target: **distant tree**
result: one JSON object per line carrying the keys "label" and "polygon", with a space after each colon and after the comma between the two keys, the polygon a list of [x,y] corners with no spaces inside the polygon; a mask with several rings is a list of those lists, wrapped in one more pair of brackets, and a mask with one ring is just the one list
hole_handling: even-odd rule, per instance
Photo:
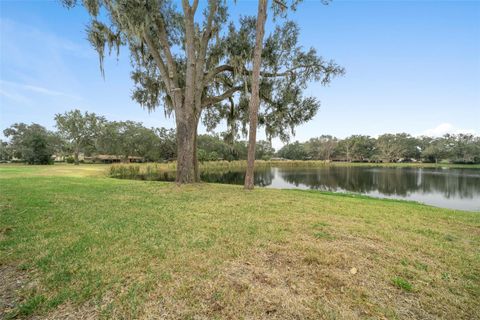
{"label": "distant tree", "polygon": [[143,157],[147,161],[171,160],[176,157],[176,144],[175,131],[171,129],[159,128],[146,128],[141,123],[130,121],[115,121],[113,122],[106,122],[102,127],[96,144],[97,148],[96,152],[123,157],[126,161],[128,156],[138,156]]}
{"label": "distant tree", "polygon": [[474,152],[474,162],[476,163],[480,163],[480,136],[476,136],[474,139],[473,154]]}
{"label": "distant tree", "polygon": [[70,143],[64,139],[64,137],[58,132],[52,132],[51,139],[51,144],[55,155],[57,156],[64,157],[72,154],[72,149]]}
{"label": "distant tree", "polygon": [[284,146],[278,151],[278,155],[283,158],[293,160],[304,160],[306,159],[308,155],[306,150],[304,144],[301,143],[297,141],[293,143],[287,144]]}
{"label": "distant tree", "polygon": [[448,157],[448,153],[445,146],[445,142],[443,138],[422,137],[420,140],[421,142],[421,146],[422,150],[421,151],[422,159],[427,162],[433,162],[437,163],[444,159]]}
{"label": "distant tree", "polygon": [[176,153],[177,149],[176,144],[176,135],[174,129],[158,128],[155,131],[158,138],[158,160],[170,160],[176,158]]}
{"label": "distant tree", "polygon": [[205,150],[200,148],[199,151],[199,160],[200,162],[209,161],[214,161],[219,160],[219,154],[215,151],[208,152]]}
{"label": "distant tree", "polygon": [[96,141],[96,148],[95,153],[100,154],[105,154],[119,156],[123,154],[122,147],[121,123],[116,121],[107,121],[100,127]]}
{"label": "distant tree", "polygon": [[64,138],[71,144],[74,154],[75,164],[79,165],[79,153],[89,146],[95,145],[95,141],[98,137],[102,126],[106,120],[102,117],[95,115],[95,113],[91,113],[85,112],[83,115],[79,109],[66,112],[63,114],[56,114],[55,119],[57,128]]}
{"label": "distant tree", "polygon": [[54,141],[55,137],[53,133],[48,131],[42,126],[34,123],[30,125],[22,123],[16,123],[3,131],[5,136],[10,138],[10,145],[12,149],[12,154],[16,157],[23,159],[29,164],[49,164],[53,163],[52,156],[54,152]]}
{"label": "distant tree", "polygon": [[132,121],[125,121],[120,123],[120,148],[125,161],[127,160],[129,156],[145,156],[149,149],[154,147],[154,142],[152,141],[152,137],[156,137],[153,132],[151,132],[147,129],[140,123]]}
{"label": "distant tree", "polygon": [[153,129],[145,128],[141,123],[130,121],[126,121],[124,122],[120,122],[120,146],[122,153],[126,159],[130,156],[137,156],[146,158],[151,161],[154,156],[151,152],[158,146],[157,140],[158,138],[155,133]]}
{"label": "distant tree", "polygon": [[13,151],[11,147],[8,142],[4,141],[0,139],[0,161],[4,162],[5,161],[9,161],[12,159],[13,155]]}
{"label": "distant tree", "polygon": [[[234,141],[232,144],[236,154],[238,155],[238,159],[245,160],[247,159],[247,151],[248,153],[247,146],[247,142],[242,140],[238,140],[240,141]],[[262,151],[260,150],[259,152],[261,153]],[[257,154],[257,149],[256,152]]]}
{"label": "distant tree", "polygon": [[312,138],[305,143],[305,147],[307,151],[309,158],[319,160],[331,160],[332,156],[333,156],[338,144],[338,139],[330,135],[323,135],[317,138]]}
{"label": "distant tree", "polygon": [[347,161],[368,161],[372,159],[375,151],[375,140],[369,136],[361,135],[353,135],[349,137],[340,141],[338,145],[336,150],[341,156],[345,157]]}
{"label": "distant tree", "polygon": [[448,135],[444,136],[444,139],[449,142],[452,159],[455,162],[469,163],[473,163],[479,155],[480,151],[478,148],[478,139],[472,134],[459,134],[455,135]]}
{"label": "distant tree", "polygon": [[271,159],[274,155],[276,150],[272,147],[271,142],[263,140],[261,140],[256,143],[255,154],[255,158],[258,159],[263,160],[267,160]]}
{"label": "distant tree", "polygon": [[208,160],[213,160],[213,156],[212,153],[215,153],[216,159],[215,160],[221,159],[229,161],[235,160],[239,160],[239,154],[235,147],[239,144],[234,144],[225,142],[222,138],[216,135],[203,135],[198,135],[198,146],[199,150],[203,150],[207,156]]}
{"label": "distant tree", "polygon": [[344,161],[350,162],[351,160],[351,150],[353,145],[353,141],[351,140],[345,139],[341,139],[337,145],[334,151],[338,158]]}
{"label": "distant tree", "polygon": [[413,158],[417,159],[419,156],[419,144],[417,140],[409,134],[403,133],[397,134],[384,134],[380,136],[376,139],[376,148],[377,156],[382,160],[388,162],[395,162],[402,158]]}

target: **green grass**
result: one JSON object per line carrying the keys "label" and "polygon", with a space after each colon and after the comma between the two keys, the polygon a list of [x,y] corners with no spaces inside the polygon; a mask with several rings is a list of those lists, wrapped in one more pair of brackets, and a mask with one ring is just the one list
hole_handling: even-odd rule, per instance
{"label": "green grass", "polygon": [[[435,208],[415,203],[294,190],[255,189],[252,193],[233,185],[198,184],[179,187],[173,183],[123,180],[106,178],[108,166],[72,165],[50,166],[0,166],[0,275],[3,281],[0,287],[0,298],[7,297],[13,306],[5,307],[0,300],[0,317],[32,317],[55,319],[84,317],[137,319],[146,318],[306,318],[317,319],[392,318],[419,318],[472,319],[480,317],[480,214]],[[349,273],[352,268],[359,270],[356,274]]]}
{"label": "green grass", "polygon": [[392,282],[395,286],[408,292],[412,291],[413,289],[412,285],[406,280],[400,277],[394,277],[392,280]]}

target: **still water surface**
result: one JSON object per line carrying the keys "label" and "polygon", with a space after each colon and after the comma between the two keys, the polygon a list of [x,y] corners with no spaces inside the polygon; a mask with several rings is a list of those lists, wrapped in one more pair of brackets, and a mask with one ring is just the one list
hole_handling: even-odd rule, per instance
{"label": "still water surface", "polygon": [[[480,211],[480,169],[417,168],[354,167],[332,167],[317,168],[263,168],[256,171],[255,178],[255,185],[270,188],[280,188],[313,189],[338,192],[352,192],[377,197],[411,200],[439,207],[473,211]],[[202,180],[208,182],[235,184],[243,184],[244,174],[242,170],[217,173],[202,173]]]}

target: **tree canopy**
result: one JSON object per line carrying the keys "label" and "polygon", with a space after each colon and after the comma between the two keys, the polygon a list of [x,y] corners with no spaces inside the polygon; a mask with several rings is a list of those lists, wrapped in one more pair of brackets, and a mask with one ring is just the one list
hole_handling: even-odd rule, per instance
{"label": "tree canopy", "polygon": [[10,145],[2,143],[2,149],[11,150],[3,155],[6,157],[13,157],[25,160],[29,164],[49,164],[53,163],[52,155],[53,155],[57,137],[43,126],[34,123],[30,125],[23,123],[16,123],[3,131],[4,135],[10,139]]}
{"label": "tree canopy", "polygon": [[386,162],[411,161],[437,162],[445,160],[456,163],[480,163],[480,137],[469,134],[447,134],[442,137],[429,137],[425,136],[415,137],[405,133],[396,134],[384,134],[376,138],[363,135],[354,135],[341,139],[326,135],[311,139],[303,143],[298,142],[286,145],[278,151],[278,155],[285,158],[295,160],[302,160],[306,159],[319,160]]}
{"label": "tree canopy", "polygon": [[70,144],[73,149],[75,158],[75,164],[79,165],[79,153],[85,150],[86,147],[91,146],[95,144],[95,138],[97,137],[102,125],[106,121],[104,117],[100,117],[95,114],[86,112],[83,115],[80,110],[76,109],[63,113],[65,114],[56,114],[55,117],[56,125],[60,133]]}

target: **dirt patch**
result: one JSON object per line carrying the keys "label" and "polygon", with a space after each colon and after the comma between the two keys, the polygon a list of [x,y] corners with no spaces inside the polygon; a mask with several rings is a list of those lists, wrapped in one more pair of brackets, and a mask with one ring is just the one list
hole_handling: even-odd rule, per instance
{"label": "dirt patch", "polygon": [[85,320],[91,320],[98,319],[99,315],[96,309],[92,304],[88,303],[81,306],[75,306],[71,304],[67,303],[62,305],[52,312],[46,315],[38,316],[33,317],[32,320]]}
{"label": "dirt patch", "polygon": [[28,282],[28,278],[27,273],[19,270],[15,266],[9,265],[0,265],[0,277],[1,281],[0,290],[0,319],[5,318],[8,314],[12,313],[15,309],[23,300],[21,292],[27,286]]}

